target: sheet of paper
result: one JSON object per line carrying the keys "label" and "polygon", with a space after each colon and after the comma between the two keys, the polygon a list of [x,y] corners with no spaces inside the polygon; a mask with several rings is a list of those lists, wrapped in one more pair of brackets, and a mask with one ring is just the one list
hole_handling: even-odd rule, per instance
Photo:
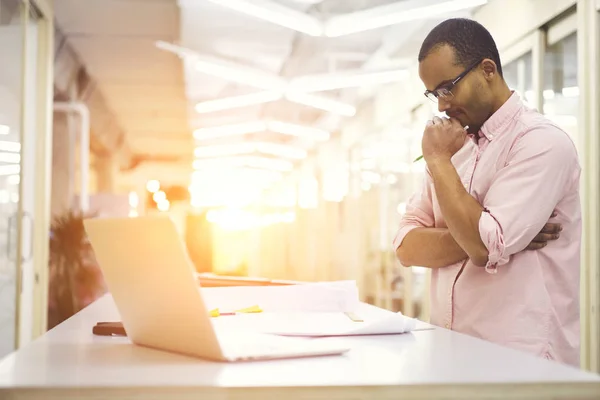
{"label": "sheet of paper", "polygon": [[355,311],[359,304],[358,288],[355,281],[337,281],[335,282],[323,282],[284,286],[257,286],[235,287],[201,288],[201,292],[207,308],[211,310],[217,308],[222,311],[232,311],[257,305],[266,312],[291,311],[338,312],[350,312]]}
{"label": "sheet of paper", "polygon": [[355,322],[342,312],[266,312],[257,314],[243,314],[227,317],[221,317],[213,319],[213,324],[219,332],[237,331],[266,333],[287,336],[301,336],[310,337],[364,335],[391,334],[398,334],[412,331],[416,325],[416,320],[406,317],[400,313],[388,312],[373,318],[367,318],[362,322]]}

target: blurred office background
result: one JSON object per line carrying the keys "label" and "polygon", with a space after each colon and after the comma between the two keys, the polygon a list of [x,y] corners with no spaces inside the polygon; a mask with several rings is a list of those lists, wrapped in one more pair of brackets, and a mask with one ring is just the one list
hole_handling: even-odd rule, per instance
{"label": "blurred office background", "polygon": [[500,49],[506,82],[530,103],[569,132],[577,143],[585,173],[581,185],[585,227],[582,255],[582,367],[598,371],[600,367],[598,299],[599,178],[600,92],[599,0],[53,0],[0,0],[0,323],[0,356],[25,344],[68,316],[57,310],[67,304],[73,312],[106,292],[81,228],[81,217],[169,215],[176,221],[198,273],[277,280],[309,281],[350,279],[358,281],[362,300],[426,320],[429,314],[428,273],[424,268],[405,269],[396,262],[391,243],[408,198],[423,182],[424,163],[416,162],[424,123],[438,110],[425,96],[417,72],[417,55],[422,39],[439,21],[458,16],[477,19],[492,32]]}

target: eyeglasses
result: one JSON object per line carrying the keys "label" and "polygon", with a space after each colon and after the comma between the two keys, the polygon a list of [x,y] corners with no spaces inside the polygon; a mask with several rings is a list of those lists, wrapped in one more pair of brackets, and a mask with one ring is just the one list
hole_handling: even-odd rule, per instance
{"label": "eyeglasses", "polygon": [[440,97],[443,100],[447,101],[451,100],[454,96],[452,90],[458,83],[463,78],[483,61],[482,59],[473,64],[454,79],[450,82],[444,84],[431,91],[427,90],[423,93],[427,98],[436,103]]}

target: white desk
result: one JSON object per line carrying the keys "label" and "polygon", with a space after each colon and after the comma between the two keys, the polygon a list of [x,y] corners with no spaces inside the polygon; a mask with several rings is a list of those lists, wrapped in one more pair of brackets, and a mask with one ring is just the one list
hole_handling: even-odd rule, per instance
{"label": "white desk", "polygon": [[[210,362],[131,345],[127,338],[92,336],[91,328],[97,321],[117,321],[119,317],[111,297],[105,296],[26,347],[0,361],[0,399],[83,399],[87,398],[168,399],[323,399],[431,399],[435,398],[456,399],[478,398],[513,399],[533,398],[600,399],[600,377],[443,329],[425,330],[403,335],[324,339],[347,341],[354,348],[344,356],[232,364]],[[378,312],[375,308],[365,305],[361,312]]]}

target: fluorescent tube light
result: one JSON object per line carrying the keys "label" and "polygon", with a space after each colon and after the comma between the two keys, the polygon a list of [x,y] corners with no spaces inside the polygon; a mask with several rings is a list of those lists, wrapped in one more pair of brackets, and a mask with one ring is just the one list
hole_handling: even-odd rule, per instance
{"label": "fluorescent tube light", "polygon": [[156,47],[163,50],[173,53],[182,58],[194,58],[198,57],[198,53],[192,50],[182,46],[177,45],[167,42],[159,40],[155,42]]}
{"label": "fluorescent tube light", "polygon": [[230,136],[235,136],[261,132],[266,130],[273,132],[293,136],[300,137],[316,141],[325,141],[329,139],[330,133],[321,129],[299,125],[278,121],[270,121],[266,122],[260,121],[253,121],[237,124],[225,125],[214,127],[208,127],[196,129],[193,134],[195,139],[200,140],[204,140],[220,138]]}
{"label": "fluorescent tube light", "polygon": [[198,103],[195,108],[197,112],[202,114],[225,110],[250,106],[272,102],[276,101],[282,98],[282,94],[277,92],[264,91],[245,95],[228,97],[214,100],[206,101]]}
{"label": "fluorescent tube light", "polygon": [[0,165],[0,176],[12,175],[16,175],[20,173],[20,165],[16,164],[13,164],[9,165]]}
{"label": "fluorescent tube light", "polygon": [[0,141],[0,151],[5,151],[19,153],[21,149],[21,144],[17,142],[9,141]]}
{"label": "fluorescent tube light", "polygon": [[278,121],[270,121],[268,124],[268,130],[279,133],[287,135],[306,138],[310,140],[319,141],[327,141],[330,137],[330,133],[326,131],[316,128],[309,127]]}
{"label": "fluorescent tube light", "polygon": [[202,114],[263,104],[276,101],[284,97],[291,102],[304,105],[339,115],[346,116],[354,116],[356,112],[356,108],[352,105],[325,97],[312,94],[297,92],[286,92],[285,94],[268,91],[264,91],[246,95],[228,97],[219,99],[206,101],[198,103],[195,108],[197,112]]}
{"label": "fluorescent tube light", "polygon": [[308,106],[339,115],[351,117],[356,114],[356,108],[352,105],[322,96],[299,92],[288,92],[284,95],[286,99],[292,102]]}
{"label": "fluorescent tube light", "polygon": [[199,71],[217,77],[230,81],[266,90],[270,90],[278,92],[284,91],[287,84],[285,80],[277,76],[258,69],[252,68],[213,57],[203,56],[195,58],[195,68]]}
{"label": "fluorescent tube light", "polygon": [[305,150],[291,146],[265,142],[243,142],[243,143],[219,145],[201,146],[196,148],[194,152],[195,157],[200,158],[207,158],[239,155],[244,154],[251,154],[256,152],[275,156],[283,158],[298,159],[302,159],[306,157],[307,153]]}
{"label": "fluorescent tube light", "polygon": [[196,129],[193,134],[194,138],[198,140],[202,140],[218,138],[229,136],[245,135],[246,134],[261,132],[266,130],[266,126],[265,122],[259,121],[253,121],[244,123],[228,125],[224,125],[215,127],[209,127]]}
{"label": "fluorescent tube light", "polygon": [[273,74],[213,57],[200,56],[190,50],[163,42],[156,42],[159,48],[179,54],[192,57],[195,62],[195,66],[198,71],[230,81],[265,90],[262,92],[214,100],[198,103],[195,109],[200,113],[206,113],[266,103],[278,100],[283,97],[292,102],[312,107],[343,116],[354,116],[357,109],[352,105],[328,98],[306,93],[319,91],[361,86],[369,84],[384,83],[401,79],[406,75],[405,71],[399,70],[372,72],[357,71],[307,76],[292,79],[291,86],[285,79]]}
{"label": "fluorescent tube light", "polygon": [[250,142],[245,143],[218,145],[203,146],[197,147],[194,151],[194,156],[197,158],[205,158],[216,157],[231,156],[243,154],[253,153],[256,149],[255,144]]}
{"label": "fluorescent tube light", "polygon": [[6,125],[0,124],[0,135],[8,135],[10,131],[10,127]]}
{"label": "fluorescent tube light", "polygon": [[235,167],[246,167],[263,169],[284,172],[291,171],[293,168],[293,163],[287,160],[276,159],[272,158],[252,156],[246,156],[242,157],[235,157],[211,159],[197,160],[193,160],[193,170],[200,170],[208,168],[212,168],[217,173],[219,169]]}
{"label": "fluorescent tube light", "polygon": [[[224,185],[237,185],[268,186],[283,179],[283,173],[279,171],[273,171],[261,169],[242,167],[221,168],[218,174],[214,174],[214,168],[204,168],[196,170],[192,173],[189,189],[190,192],[197,192],[201,190],[203,186],[209,185],[213,186]],[[206,163],[200,166],[213,166],[218,164],[212,163]],[[220,168],[226,164],[221,163]]]}
{"label": "fluorescent tube light", "polygon": [[15,164],[19,164],[21,159],[19,153],[7,152],[0,152],[0,162]]}
{"label": "fluorescent tube light", "polygon": [[273,91],[280,93],[285,90],[287,83],[284,79],[274,74],[263,71],[259,69],[236,63],[216,57],[205,55],[201,55],[190,49],[162,41],[158,41],[154,44],[160,49],[174,53],[181,57],[186,58],[194,62],[194,68],[200,72],[226,80],[261,89]]}
{"label": "fluorescent tube light", "polygon": [[435,0],[409,0],[375,7],[365,10],[333,17],[326,22],[324,32],[325,36],[332,37],[337,37],[393,25],[407,21],[430,18],[486,4],[488,0],[452,0],[441,3]]}
{"label": "fluorescent tube light", "polygon": [[577,86],[573,86],[575,87],[564,87],[562,90],[562,95],[565,97],[578,97],[579,95],[579,87]]}
{"label": "fluorescent tube light", "polygon": [[358,71],[329,74],[310,75],[294,78],[290,81],[290,89],[302,92],[315,92],[342,89],[347,88],[381,84],[395,82],[405,79],[408,75],[408,71],[404,69],[399,69],[395,70],[375,71]]}
{"label": "fluorescent tube light", "polygon": [[296,147],[266,142],[256,143],[256,148],[258,152],[275,156],[283,158],[298,159],[303,159],[307,157],[307,152],[304,150]]}
{"label": "fluorescent tube light", "polygon": [[323,25],[319,20],[306,14],[281,5],[273,1],[265,0],[208,0],[218,5],[229,8],[233,10],[280,26],[313,36],[321,36],[323,32]]}

